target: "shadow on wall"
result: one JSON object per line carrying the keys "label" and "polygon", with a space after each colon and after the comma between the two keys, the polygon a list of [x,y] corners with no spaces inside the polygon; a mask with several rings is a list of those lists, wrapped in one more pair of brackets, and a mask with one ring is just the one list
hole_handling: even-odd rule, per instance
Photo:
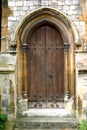
{"label": "shadow on wall", "polygon": [[79,118],[82,114],[82,101],[80,97],[78,95],[78,112]]}
{"label": "shadow on wall", "polygon": [[10,81],[10,86],[9,90],[10,98],[9,109],[10,107],[10,112],[13,113],[15,112],[15,108],[14,99],[14,87],[11,79]]}

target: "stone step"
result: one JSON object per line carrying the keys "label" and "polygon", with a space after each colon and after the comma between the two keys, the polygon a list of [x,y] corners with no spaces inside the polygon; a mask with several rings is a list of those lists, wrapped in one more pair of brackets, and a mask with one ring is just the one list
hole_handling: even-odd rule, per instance
{"label": "stone step", "polygon": [[73,115],[68,109],[67,111],[64,109],[29,109],[27,110],[22,112],[21,116],[26,116],[24,117],[28,116],[26,117],[35,116],[53,116],[64,117],[68,116],[66,117],[71,117],[76,114],[73,113]]}
{"label": "stone step", "polygon": [[65,118],[60,118],[56,116],[55,117],[51,116],[53,117],[49,116],[49,117],[44,116],[46,117],[40,117],[42,116],[38,117],[34,117],[36,116],[32,117],[22,118],[16,120],[15,122],[15,126],[13,127],[15,127],[14,130],[48,130],[46,129],[55,130],[63,130],[67,129],[68,130],[75,130],[73,129],[77,128],[78,124],[78,122],[76,118],[67,118],[69,117]]}

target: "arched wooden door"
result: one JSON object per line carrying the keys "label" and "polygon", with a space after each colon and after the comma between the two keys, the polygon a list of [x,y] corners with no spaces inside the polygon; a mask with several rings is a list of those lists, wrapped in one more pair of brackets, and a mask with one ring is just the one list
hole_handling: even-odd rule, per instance
{"label": "arched wooden door", "polygon": [[45,24],[41,26],[40,26],[36,29],[35,29],[30,38],[28,41],[28,49],[29,47],[28,56],[28,61],[29,85],[28,92],[29,104],[29,108],[62,108],[64,107],[63,103],[64,97],[64,46],[62,38],[58,30],[54,28],[54,27],[50,25]]}

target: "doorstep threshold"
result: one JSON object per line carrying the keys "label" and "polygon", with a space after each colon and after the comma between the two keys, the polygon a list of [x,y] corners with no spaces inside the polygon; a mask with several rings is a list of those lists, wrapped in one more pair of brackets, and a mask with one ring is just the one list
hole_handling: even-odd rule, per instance
{"label": "doorstep threshold", "polygon": [[27,110],[22,112],[22,115],[25,116],[30,116],[28,117],[33,116],[52,116],[50,117],[54,116],[61,117],[65,117],[72,116],[72,112],[68,111],[64,109],[29,109]]}

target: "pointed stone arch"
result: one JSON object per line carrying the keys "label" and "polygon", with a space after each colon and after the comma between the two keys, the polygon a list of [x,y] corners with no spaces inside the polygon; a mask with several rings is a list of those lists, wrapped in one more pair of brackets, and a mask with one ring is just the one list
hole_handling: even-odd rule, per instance
{"label": "pointed stone arch", "polygon": [[[67,16],[61,12],[55,9],[51,8],[47,8],[49,7],[45,8],[40,8],[35,10],[31,12],[21,20],[15,30],[14,35],[14,39],[15,41],[19,41],[20,38],[21,41],[25,41],[26,37],[25,36],[26,33],[24,32],[27,32],[27,35],[29,31],[33,29],[31,28],[35,28],[33,27],[35,26],[39,23],[44,22],[50,22],[57,26],[66,37],[70,35],[72,35],[72,38],[75,43],[77,43],[79,39],[79,38],[76,28],[73,23],[68,16]],[[63,33],[66,32],[65,34]]]}
{"label": "pointed stone arch", "polygon": [[[15,31],[14,36],[14,40],[16,41],[18,53],[18,97],[21,97],[23,93],[27,93],[28,84],[27,79],[28,75],[27,70],[27,50],[28,46],[27,41],[27,37],[30,37],[32,33],[39,25],[43,25],[45,23],[51,24],[56,27],[59,31],[62,37],[64,45],[64,59],[65,57],[64,66],[64,78],[65,94],[69,94],[70,97],[75,96],[75,55],[74,53],[75,43],[78,42],[79,38],[77,31],[72,21],[64,14],[59,11],[52,8],[40,8],[36,10],[35,10],[26,16],[25,17],[18,25]],[[23,52],[24,50],[24,54]]]}

